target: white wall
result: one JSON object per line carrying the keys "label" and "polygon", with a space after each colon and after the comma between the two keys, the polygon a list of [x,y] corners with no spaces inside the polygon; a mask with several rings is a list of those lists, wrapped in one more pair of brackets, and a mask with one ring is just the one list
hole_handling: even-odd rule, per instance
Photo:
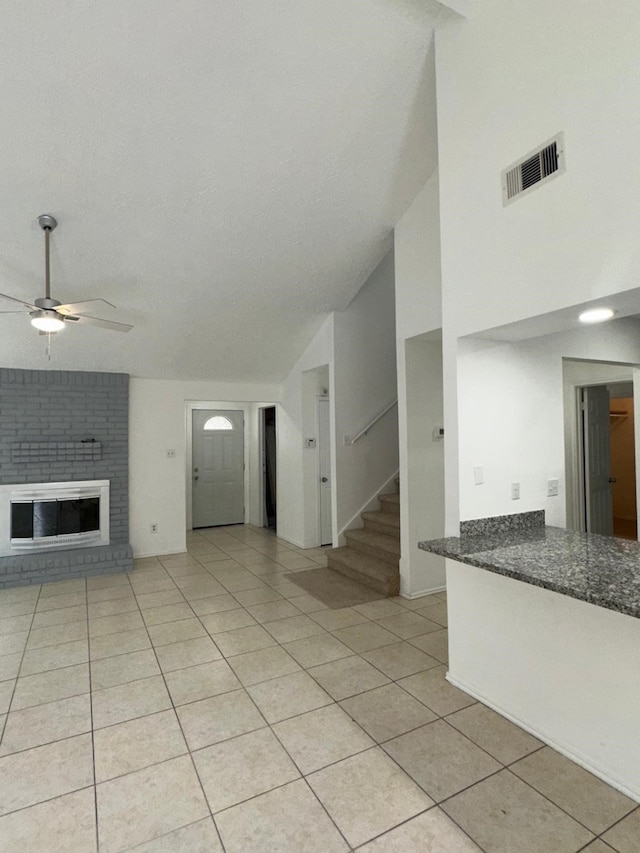
{"label": "white wall", "polygon": [[[640,167],[636,154],[640,136],[636,113],[628,105],[635,103],[640,85],[640,59],[636,40],[640,27],[640,5],[628,3],[614,12],[594,0],[520,0],[494,0],[478,4],[473,18],[467,21],[447,20],[436,32],[436,76],[437,84],[442,266],[447,495],[446,524],[448,535],[457,533],[459,502],[455,490],[469,472],[457,470],[457,406],[456,375],[457,337],[638,287],[640,280],[640,247],[636,224],[640,219]],[[561,130],[565,132],[567,172],[504,209],[501,198],[500,170]],[[476,511],[466,496],[465,513]]]}
{"label": "white wall", "polygon": [[334,522],[339,533],[349,526],[363,526],[357,515],[398,469],[398,424],[396,407],[387,413],[371,430],[354,445],[345,446],[344,437],[356,434],[397,397],[395,333],[394,257],[391,250],[383,259],[345,311],[334,314],[334,375],[333,394],[335,400],[336,458],[335,489],[337,500]]}
{"label": "white wall", "polygon": [[401,592],[410,598],[445,588],[445,563],[443,558],[418,549],[417,542],[444,537],[444,439],[434,437],[434,430],[443,426],[442,342],[440,332],[435,332],[405,340],[406,406],[405,428],[401,441],[401,457],[407,461],[401,464],[401,501],[402,523]]}
{"label": "white wall", "polygon": [[[277,479],[278,509],[277,528],[279,536],[301,547],[311,547],[317,544],[313,536],[317,515],[317,508],[305,500],[305,483],[308,492],[313,452],[304,448],[304,429],[308,422],[309,386],[304,377],[307,372],[326,365],[326,374],[329,378],[329,389],[333,414],[332,378],[334,355],[334,315],[327,319],[283,383],[281,404],[277,410]],[[305,420],[305,408],[308,414]]]}
{"label": "white wall", "polygon": [[[302,383],[303,475],[304,505],[305,510],[304,529],[304,546],[316,547],[320,545],[319,509],[319,459],[317,402],[320,397],[329,397],[330,381],[328,365],[324,365],[302,373]],[[306,447],[306,439],[315,439],[315,447]]]}
{"label": "white wall", "polygon": [[395,228],[394,233],[396,334],[400,341],[442,327],[439,201],[438,170],[427,181]]}
{"label": "white wall", "polygon": [[[247,410],[252,412],[252,401],[278,401],[282,390],[276,386],[222,383],[166,381],[130,378],[129,464],[130,468],[130,534],[135,557],[185,551],[185,534],[187,523],[186,464],[187,437],[186,406],[188,401],[212,401],[214,408],[245,401]],[[250,514],[256,512],[255,490],[258,476],[257,452],[252,452],[249,458],[251,493],[249,497]],[[152,535],[150,528],[152,523],[158,524],[158,532]],[[167,458],[167,450],[175,450],[174,458]],[[248,429],[257,420],[253,416],[248,423]],[[257,431],[251,445],[257,448]]]}
{"label": "white wall", "polygon": [[[460,516],[462,520],[545,508],[549,525],[565,526],[566,519],[563,357],[579,359],[632,363],[640,363],[640,325],[637,320],[623,319],[598,326],[515,343],[493,343],[486,340],[464,339],[459,342],[458,375],[458,413],[460,480]],[[548,478],[559,478],[560,488],[558,497],[547,497]],[[473,470],[477,465],[483,468],[484,484],[475,486]],[[512,482],[520,482],[520,500],[511,500]]]}
{"label": "white wall", "polygon": [[[596,0],[520,0],[495,0],[479,4],[473,20],[449,24],[436,32],[436,47],[442,246],[445,321],[462,335],[638,286],[640,279],[640,242],[637,238],[637,223],[640,219],[640,169],[636,152],[640,137],[636,111],[628,107],[636,101],[640,83],[640,55],[637,48],[640,29],[640,4],[626,3],[613,11]],[[565,133],[568,172],[509,206],[502,207],[500,170],[561,130]]]}
{"label": "white wall", "polygon": [[433,442],[432,429],[443,424],[443,398],[441,324],[441,283],[438,176],[436,170],[395,228],[395,273],[397,365],[401,516],[401,591],[403,595],[412,596],[442,588],[445,580],[444,559],[416,548],[419,540],[443,537],[444,531],[444,442]]}

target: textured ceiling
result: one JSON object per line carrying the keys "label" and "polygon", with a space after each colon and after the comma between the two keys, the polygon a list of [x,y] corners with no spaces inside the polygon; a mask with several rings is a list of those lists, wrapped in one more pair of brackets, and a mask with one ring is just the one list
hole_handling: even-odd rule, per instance
{"label": "textured ceiling", "polygon": [[[104,297],[119,308],[102,314],[136,326],[127,336],[86,326],[67,328],[53,339],[53,361],[47,362],[44,343],[24,316],[0,315],[0,367],[120,370],[142,377],[277,382],[283,378],[328,312],[345,307],[389,246],[392,227],[436,164],[432,31],[439,4],[425,0],[113,0],[106,2],[24,0],[4,10],[0,39],[0,150],[0,291],[30,300],[43,294],[43,239],[35,218],[42,212],[55,214],[60,224],[52,239],[52,295],[63,302]],[[0,311],[13,307],[0,299]]]}

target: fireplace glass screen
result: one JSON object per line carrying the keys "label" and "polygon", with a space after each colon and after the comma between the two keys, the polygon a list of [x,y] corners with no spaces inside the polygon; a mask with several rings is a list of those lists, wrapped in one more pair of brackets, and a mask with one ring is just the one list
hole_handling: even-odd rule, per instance
{"label": "fireplace glass screen", "polygon": [[74,534],[100,530],[99,496],[79,499],[42,501],[11,502],[11,539],[29,539]]}

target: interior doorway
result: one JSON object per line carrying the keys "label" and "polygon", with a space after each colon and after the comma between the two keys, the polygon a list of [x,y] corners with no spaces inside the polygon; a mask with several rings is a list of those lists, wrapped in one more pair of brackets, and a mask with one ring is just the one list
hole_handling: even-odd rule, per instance
{"label": "interior doorway", "polygon": [[633,382],[613,384],[608,387],[610,395],[609,420],[610,424],[610,446],[612,489],[613,535],[620,538],[637,539],[637,498],[635,442],[634,391]]}
{"label": "interior doorway", "polygon": [[579,387],[578,391],[581,416],[582,470],[584,510],[584,531],[627,539],[637,539],[637,512],[633,381]]}
{"label": "interior doorway", "polygon": [[640,436],[635,432],[636,406],[640,405],[640,366],[635,364],[563,358],[566,494],[566,525],[569,529],[631,539],[638,539],[637,509],[639,484],[636,475],[636,460],[640,451]]}
{"label": "interior doorway", "polygon": [[275,532],[277,528],[277,452],[276,429],[276,406],[271,406],[260,409],[261,415],[260,429],[261,435],[262,484],[263,527]]}
{"label": "interior doorway", "polygon": [[578,387],[580,443],[582,448],[580,461],[584,527],[585,532],[637,540],[637,496],[635,450],[634,398],[633,381],[626,381]]}

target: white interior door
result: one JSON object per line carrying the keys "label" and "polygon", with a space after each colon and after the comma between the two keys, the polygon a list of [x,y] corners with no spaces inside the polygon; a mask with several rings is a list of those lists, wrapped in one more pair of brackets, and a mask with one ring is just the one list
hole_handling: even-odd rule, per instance
{"label": "white interior door", "polygon": [[318,464],[319,486],[319,511],[320,545],[332,544],[332,523],[331,500],[332,487],[331,478],[330,445],[330,403],[328,398],[318,398],[317,408],[318,418]]}
{"label": "white interior door", "polygon": [[613,536],[613,518],[610,476],[611,472],[610,439],[610,415],[609,392],[605,386],[592,386],[583,389],[584,442],[585,496],[586,522],[587,532]]}
{"label": "white interior door", "polygon": [[192,414],[192,527],[197,528],[244,523],[244,417],[242,411],[194,410]]}

